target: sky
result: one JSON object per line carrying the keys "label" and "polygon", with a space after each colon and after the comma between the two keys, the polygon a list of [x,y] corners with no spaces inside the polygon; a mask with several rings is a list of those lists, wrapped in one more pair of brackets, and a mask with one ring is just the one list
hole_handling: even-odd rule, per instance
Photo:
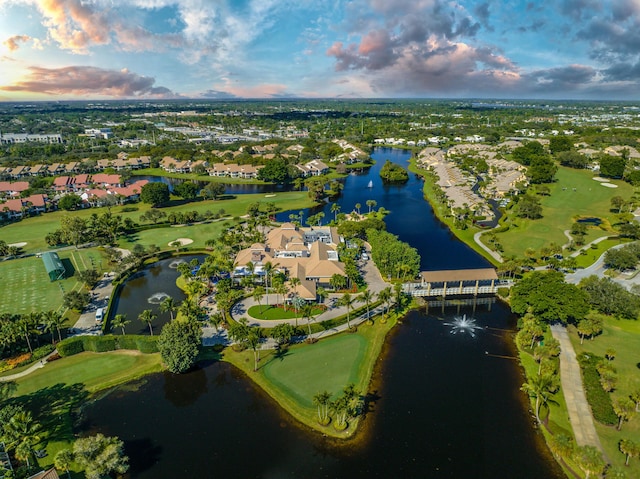
{"label": "sky", "polygon": [[640,0],[552,0],[548,1],[414,0],[0,0],[0,101],[20,101],[81,99],[256,98],[451,98],[640,100]]}

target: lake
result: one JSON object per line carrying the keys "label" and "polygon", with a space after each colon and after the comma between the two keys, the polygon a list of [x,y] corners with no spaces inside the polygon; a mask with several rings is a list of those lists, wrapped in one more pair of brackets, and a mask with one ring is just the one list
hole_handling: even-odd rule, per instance
{"label": "lake", "polygon": [[[523,478],[564,478],[537,431],[524,394],[519,389],[524,380],[513,349],[514,317],[502,303],[411,311],[387,340],[383,361],[379,361],[371,391],[374,397],[357,440],[339,444],[314,432],[301,429],[273,401],[228,363],[210,363],[186,375],[155,374],[142,381],[136,390],[119,389],[86,407],[82,433],[99,432],[120,437],[131,460],[130,478],[177,478],[222,476],[236,478]],[[422,197],[422,180],[413,174],[405,185],[383,185],[377,172],[387,158],[406,167],[410,154],[403,150],[377,148],[372,155],[378,161],[374,167],[344,179],[345,188],[338,200],[343,212],[350,212],[358,202],[365,211],[370,198],[391,211],[387,219],[388,229],[419,250],[424,270],[486,267],[489,263],[458,240],[435,218],[429,205]],[[145,276],[148,289],[129,292],[131,304],[142,303],[155,293],[166,292],[174,273],[163,264],[163,274]],[[476,320],[474,336],[453,326],[461,316]],[[330,205],[324,205],[325,221],[331,217]]]}

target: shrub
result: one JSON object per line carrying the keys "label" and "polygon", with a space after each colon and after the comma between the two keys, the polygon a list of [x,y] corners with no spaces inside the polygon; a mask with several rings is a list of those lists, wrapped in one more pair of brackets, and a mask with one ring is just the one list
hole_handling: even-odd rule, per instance
{"label": "shrub", "polygon": [[106,336],[87,336],[83,337],[84,343],[84,347],[85,351],[99,352],[103,352],[112,351],[116,349],[116,343],[115,338],[111,335]]}
{"label": "shrub", "polygon": [[612,405],[610,395],[604,391],[600,383],[600,376],[597,370],[597,365],[604,359],[591,354],[581,353],[577,358],[582,370],[584,384],[586,396],[591,408],[594,418],[602,424],[611,425],[617,425],[618,419]]}
{"label": "shrub", "polygon": [[71,337],[73,338],[68,338],[58,343],[57,348],[59,354],[63,357],[74,355],[84,351],[84,343],[82,337]]}
{"label": "shrub", "polygon": [[157,344],[158,337],[144,336],[141,335],[137,337],[136,343],[136,347],[140,352],[149,354],[150,353],[155,353],[159,351]]}

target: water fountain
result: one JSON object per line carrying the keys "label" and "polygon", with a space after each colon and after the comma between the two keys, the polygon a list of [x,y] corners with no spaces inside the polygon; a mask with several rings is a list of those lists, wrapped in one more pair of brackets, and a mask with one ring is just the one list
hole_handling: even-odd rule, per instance
{"label": "water fountain", "polygon": [[170,295],[166,293],[162,292],[158,292],[160,293],[155,293],[147,299],[148,303],[153,304],[160,304],[166,298],[170,297]]}
{"label": "water fountain", "polygon": [[181,263],[185,263],[187,261],[181,260],[174,260],[176,261],[172,261],[168,266],[173,269],[177,269],[178,267]]}
{"label": "water fountain", "polygon": [[457,316],[450,322],[446,322],[445,324],[451,327],[450,334],[465,333],[469,334],[473,338],[475,338],[475,331],[483,329],[482,327],[477,325],[475,319],[471,318],[468,320],[465,313],[462,317]]}

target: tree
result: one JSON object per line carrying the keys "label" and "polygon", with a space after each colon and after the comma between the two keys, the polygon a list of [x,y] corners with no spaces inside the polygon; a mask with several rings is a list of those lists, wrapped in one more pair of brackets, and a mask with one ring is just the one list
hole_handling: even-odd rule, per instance
{"label": "tree", "polygon": [[261,302],[262,298],[264,297],[266,292],[265,288],[261,286],[257,286],[254,290],[252,296],[255,301],[257,301],[260,309],[260,313],[262,313],[262,309]]}
{"label": "tree", "polygon": [[575,446],[573,441],[571,437],[564,434],[556,434],[551,436],[548,443],[552,453],[559,457],[564,458],[571,457],[574,451]]}
{"label": "tree", "polygon": [[169,201],[170,193],[168,185],[160,182],[149,182],[142,187],[140,197],[141,201],[144,203],[151,204],[153,208]]}
{"label": "tree", "polygon": [[88,302],[90,297],[88,292],[84,291],[69,291],[63,295],[63,305],[68,308],[78,310],[76,311],[81,311]]}
{"label": "tree", "polygon": [[54,465],[57,469],[61,469],[67,472],[68,477],[70,478],[70,467],[74,460],[74,456],[73,452],[69,449],[65,449],[58,451],[54,458]]}
{"label": "tree", "polygon": [[391,287],[386,287],[378,293],[378,299],[383,302],[385,306],[384,311],[384,313],[385,317],[388,312],[389,308],[389,304],[392,297],[392,292]]}
{"label": "tree", "polygon": [[626,458],[625,462],[625,466],[629,466],[629,459],[632,457],[637,457],[640,453],[640,446],[633,441],[629,439],[621,439],[619,442],[619,448],[622,453],[625,454]]}
{"label": "tree", "polygon": [[327,425],[329,422],[329,412],[331,393],[324,391],[317,394],[313,396],[313,404],[317,406],[318,422],[322,425]]}
{"label": "tree", "polygon": [[116,437],[106,437],[99,432],[97,435],[78,439],[74,444],[73,449],[74,456],[77,463],[84,468],[87,479],[100,479],[114,472],[120,474],[124,474],[129,469],[128,457],[124,455],[124,443]]}
{"label": "tree", "polygon": [[228,333],[230,338],[241,345],[245,344],[248,339],[249,335],[251,329],[248,324],[248,320],[246,318],[242,318],[237,322],[233,323],[229,328]]}
{"label": "tree", "polygon": [[538,423],[542,423],[539,414],[541,406],[546,404],[552,394],[554,394],[557,388],[555,378],[549,375],[540,375],[529,378],[528,382],[523,384],[524,385],[520,388],[531,397],[535,398],[535,413]]}
{"label": "tree", "polygon": [[350,320],[350,312],[354,305],[358,299],[354,298],[348,293],[344,293],[342,297],[338,300],[337,304],[340,306],[343,306],[347,308],[347,325],[349,329],[351,329]]}
{"label": "tree", "polygon": [[164,325],[161,332],[158,342],[158,347],[163,361],[166,365],[168,370],[173,373],[180,374],[189,370],[195,363],[201,342],[201,329],[197,322],[193,320],[179,321],[173,321]]}
{"label": "tree", "polygon": [[174,194],[184,199],[188,200],[192,200],[196,198],[198,194],[199,190],[198,186],[194,183],[187,181],[178,184],[174,186]]}
{"label": "tree", "polygon": [[542,370],[542,365],[544,361],[557,356],[560,354],[560,345],[558,341],[553,338],[551,338],[548,342],[543,345],[538,346],[534,349],[533,354],[534,359],[539,363],[538,375],[540,375]]}
{"label": "tree", "polygon": [[65,318],[59,311],[49,310],[43,314],[43,321],[45,325],[45,329],[51,332],[53,342],[54,335],[53,330],[57,330],[58,336],[60,342],[62,340],[61,335],[61,328],[65,321]]}
{"label": "tree", "polygon": [[151,336],[153,336],[153,331],[152,322],[156,320],[157,319],[157,315],[153,313],[154,312],[150,309],[146,309],[139,314],[138,319],[144,323],[148,325],[150,332]]}
{"label": "tree", "polygon": [[625,199],[623,197],[616,195],[618,196],[613,196],[610,200],[611,208],[617,212],[620,212],[625,203]]}
{"label": "tree", "polygon": [[63,240],[68,243],[72,244],[77,248],[80,242],[87,239],[87,224],[86,220],[77,216],[66,215],[61,218],[61,228]]}
{"label": "tree", "polygon": [[259,354],[260,349],[261,337],[260,330],[257,328],[251,328],[247,337],[247,343],[249,347],[253,350],[254,356],[254,372],[258,371],[258,363],[260,359],[260,352]]}
{"label": "tree", "polygon": [[161,301],[160,306],[160,311],[164,313],[165,312],[169,312],[171,321],[175,320],[174,319],[174,313],[178,308],[176,304],[175,305],[175,301],[171,296],[167,296]]}
{"label": "tree", "polygon": [[23,410],[19,410],[11,416],[8,422],[3,425],[3,439],[8,450],[14,450],[15,455],[21,460],[26,461],[28,467],[30,467],[30,459],[33,458],[35,445],[41,441],[42,426],[36,422],[30,412]]}
{"label": "tree", "polygon": [[310,337],[311,333],[311,322],[313,321],[314,317],[313,311],[313,307],[311,304],[305,303],[302,307],[301,312],[303,317],[307,319],[308,329],[308,333]]}
{"label": "tree", "polygon": [[368,212],[371,213],[372,209],[376,207],[374,206],[377,206],[377,202],[374,200],[370,199],[365,202],[368,208]]}
{"label": "tree", "polygon": [[599,160],[600,168],[600,176],[614,178],[622,178],[625,170],[626,164],[626,160],[622,157],[613,156],[609,155],[602,155]]}
{"label": "tree", "polygon": [[288,165],[283,158],[274,158],[268,162],[265,166],[258,171],[257,177],[264,181],[275,183],[284,183],[290,181],[291,177]]}
{"label": "tree", "polygon": [[515,313],[522,315],[529,311],[538,318],[546,322],[559,321],[565,323],[569,320],[582,320],[590,310],[587,294],[576,285],[565,283],[563,274],[557,271],[550,271],[546,272],[534,271],[528,276],[524,278],[512,287],[510,294],[511,309]]}
{"label": "tree", "polygon": [[623,399],[613,401],[613,409],[619,420],[617,426],[617,430],[621,430],[622,425],[624,421],[628,421],[635,413],[635,405],[630,399],[626,398],[621,398]]}
{"label": "tree", "polygon": [[75,210],[79,208],[82,204],[82,198],[75,194],[71,193],[69,194],[65,194],[58,202],[58,207],[63,210],[68,211]]}
{"label": "tree", "polygon": [[601,453],[595,446],[580,446],[576,448],[574,459],[577,464],[585,474],[585,479],[589,479],[592,474],[598,475],[602,473],[606,465]]}
{"label": "tree", "polygon": [[536,196],[525,194],[521,195],[518,201],[516,209],[516,214],[521,217],[525,218],[534,219],[540,218],[542,215],[542,208],[540,200]]}
{"label": "tree", "polygon": [[126,319],[126,314],[116,314],[112,320],[111,323],[112,328],[117,328],[117,327],[121,328],[122,332],[122,335],[125,335],[125,329],[126,325],[130,324],[131,321]]}
{"label": "tree", "polygon": [[375,297],[375,293],[373,293],[368,289],[366,289],[359,295],[358,300],[366,304],[367,318],[369,320],[371,320],[370,315],[370,303],[373,301]]}
{"label": "tree", "polygon": [[345,288],[347,284],[347,278],[343,275],[336,273],[334,274],[333,274],[329,281],[329,283],[336,291]]}
{"label": "tree", "polygon": [[208,182],[201,191],[200,194],[206,198],[210,198],[216,200],[224,194],[226,188],[224,184],[215,182]]}
{"label": "tree", "polygon": [[287,323],[280,323],[272,328],[270,331],[271,337],[277,342],[279,346],[288,343],[295,334],[295,328],[291,324]]}

